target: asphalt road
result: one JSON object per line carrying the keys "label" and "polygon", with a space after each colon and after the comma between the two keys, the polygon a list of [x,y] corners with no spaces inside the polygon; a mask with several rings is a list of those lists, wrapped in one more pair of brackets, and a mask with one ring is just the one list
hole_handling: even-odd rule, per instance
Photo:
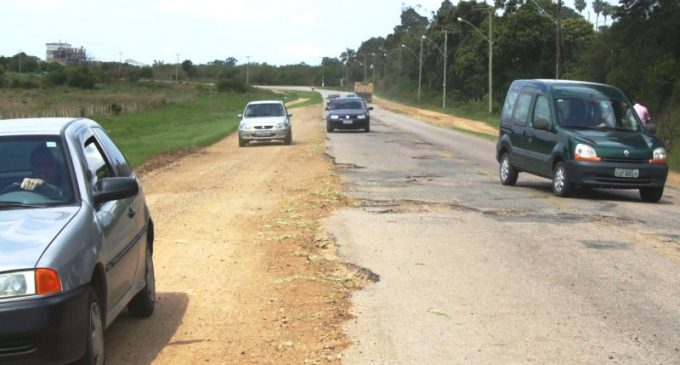
{"label": "asphalt road", "polygon": [[442,129],[377,107],[372,113],[371,133],[347,131],[327,134],[327,151],[337,164],[346,193],[361,203],[359,207],[342,209],[326,220],[325,227],[335,239],[342,259],[372,271],[380,280],[353,295],[353,319],[345,327],[354,343],[342,356],[345,364],[453,364],[680,364],[680,191],[668,186],[659,204],[641,203],[637,191],[594,190],[577,192],[575,198],[554,198],[548,180],[521,174],[516,187],[503,186],[498,182],[495,142],[455,131]]}

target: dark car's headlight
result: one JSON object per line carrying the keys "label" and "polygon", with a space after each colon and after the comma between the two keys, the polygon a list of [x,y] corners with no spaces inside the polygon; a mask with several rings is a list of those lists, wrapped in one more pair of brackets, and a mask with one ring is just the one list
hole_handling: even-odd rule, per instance
{"label": "dark car's headlight", "polygon": [[364,119],[366,119],[366,115],[362,114],[360,115],[359,116],[358,114],[357,119],[363,120]]}
{"label": "dark car's headlight", "polygon": [[41,295],[54,293],[62,290],[61,282],[58,274],[55,270],[40,268],[35,270],[27,270],[0,274],[0,299],[15,297],[34,295]]}
{"label": "dark car's headlight", "polygon": [[334,120],[338,120],[339,118],[339,116],[337,115],[332,115],[331,114],[330,119]]}

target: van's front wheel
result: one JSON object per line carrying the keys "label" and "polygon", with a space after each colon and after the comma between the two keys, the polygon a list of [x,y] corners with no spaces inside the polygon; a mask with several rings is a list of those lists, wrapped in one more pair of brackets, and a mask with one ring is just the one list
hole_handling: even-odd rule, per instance
{"label": "van's front wheel", "polygon": [[518,172],[515,168],[510,162],[509,154],[506,151],[501,158],[501,162],[499,168],[499,175],[501,184],[506,185],[513,185],[516,183],[518,176]]}
{"label": "van's front wheel", "polygon": [[568,178],[565,166],[563,162],[558,162],[555,167],[553,173],[553,179],[552,183],[553,191],[556,196],[562,197],[566,197],[570,195],[573,189],[572,184],[568,180]]}

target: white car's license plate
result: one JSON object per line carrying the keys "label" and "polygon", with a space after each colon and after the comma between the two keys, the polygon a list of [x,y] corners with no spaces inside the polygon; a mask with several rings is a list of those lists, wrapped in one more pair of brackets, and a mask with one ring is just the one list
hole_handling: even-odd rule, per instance
{"label": "white car's license plate", "polygon": [[351,120],[343,120],[343,124],[349,125],[353,124],[353,121]]}
{"label": "white car's license plate", "polygon": [[615,176],[617,177],[632,178],[638,178],[639,176],[639,170],[637,169],[632,169],[616,168],[615,171]]}

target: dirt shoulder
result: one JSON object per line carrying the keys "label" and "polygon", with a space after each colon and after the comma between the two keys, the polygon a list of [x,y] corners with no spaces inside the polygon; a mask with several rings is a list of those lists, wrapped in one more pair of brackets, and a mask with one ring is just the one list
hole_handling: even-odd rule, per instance
{"label": "dirt shoulder", "polygon": [[158,157],[139,169],[147,199],[155,225],[156,237],[154,253],[158,298],[156,312],[148,320],[136,320],[124,313],[106,332],[107,364],[150,363],[194,364],[199,363],[317,364],[338,361],[341,352],[349,343],[340,326],[349,318],[349,293],[364,282],[357,270],[343,266],[336,260],[334,242],[323,235],[318,222],[335,208],[347,204],[341,193],[341,187],[331,162],[324,158],[324,135],[319,118],[321,106],[296,109],[293,119],[293,145],[261,144],[239,149],[235,134],[207,148]]}
{"label": "dirt shoulder", "polygon": [[[426,110],[404,105],[374,96],[373,99],[374,104],[385,109],[399,113],[413,116],[428,123],[442,127],[450,128],[496,137],[498,136],[498,130],[485,123],[479,121],[456,117],[447,114]],[[669,172],[666,184],[680,190],[680,173]]]}

